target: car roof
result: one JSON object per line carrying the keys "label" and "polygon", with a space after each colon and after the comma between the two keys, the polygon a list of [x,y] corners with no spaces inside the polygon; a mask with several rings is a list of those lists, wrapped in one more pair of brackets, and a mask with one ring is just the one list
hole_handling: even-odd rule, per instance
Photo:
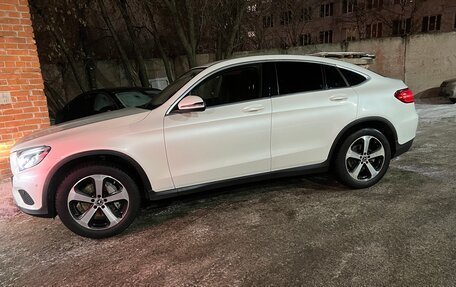
{"label": "car roof", "polygon": [[[285,54],[278,55],[276,54],[272,54],[270,55],[266,55],[250,56],[240,57],[218,61],[196,67],[193,69],[200,69],[225,67],[226,66],[246,63],[265,62],[272,61],[270,62],[281,61],[304,61],[324,63],[333,65],[337,65],[343,67],[360,71],[368,70],[359,66],[343,61],[320,57],[303,55]],[[368,74],[372,73],[371,70]]]}
{"label": "car roof", "polygon": [[218,61],[213,62],[206,65],[199,66],[193,69],[205,69],[207,72],[234,65],[253,63],[284,61],[302,61],[313,62],[323,64],[335,65],[341,67],[359,72],[371,77],[375,77],[379,76],[379,75],[369,70],[359,66],[343,61],[320,57],[315,56],[299,55],[288,54],[282,55],[273,54],[269,55],[265,55],[251,56],[241,57]]}

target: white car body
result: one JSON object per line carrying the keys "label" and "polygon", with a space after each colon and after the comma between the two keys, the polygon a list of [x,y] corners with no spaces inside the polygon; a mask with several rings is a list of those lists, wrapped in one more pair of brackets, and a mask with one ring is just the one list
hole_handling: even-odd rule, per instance
{"label": "white car body", "polygon": [[[391,143],[396,155],[407,150],[415,137],[418,119],[413,103],[404,104],[394,96],[397,91],[408,88],[402,81],[386,78],[370,71],[344,62],[308,56],[283,55],[279,56],[259,56],[227,60],[209,65],[183,86],[163,104],[153,110],[139,109],[125,109],[106,113],[52,127],[25,138],[12,149],[13,193],[17,205],[26,213],[43,216],[55,216],[54,201],[56,185],[66,174],[58,171],[76,160],[87,162],[101,155],[109,158],[118,157],[128,161],[140,177],[146,198],[152,199],[168,196],[185,190],[234,179],[245,179],[251,176],[276,174],[282,171],[327,170],[334,150],[343,133],[351,127],[364,122],[377,122],[391,128]],[[285,95],[210,107],[203,112],[171,113],[172,109],[195,85],[216,72],[224,69],[252,63],[277,62],[281,61],[308,62],[334,66],[358,73],[366,77],[366,81],[356,86]],[[46,145],[52,149],[39,164],[21,171],[15,165],[17,152]],[[18,190],[25,190],[34,203],[26,203]]]}

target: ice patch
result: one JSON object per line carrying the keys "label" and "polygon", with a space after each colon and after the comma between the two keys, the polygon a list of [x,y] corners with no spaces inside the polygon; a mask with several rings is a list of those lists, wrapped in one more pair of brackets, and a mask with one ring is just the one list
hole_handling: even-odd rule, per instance
{"label": "ice patch", "polygon": [[434,167],[421,167],[409,165],[394,165],[393,167],[397,168],[401,170],[417,173],[428,177],[436,178],[440,179],[444,178],[448,178],[449,174],[448,172],[441,170],[438,169]]}
{"label": "ice patch", "polygon": [[427,122],[435,122],[445,118],[451,118],[456,119],[456,105],[450,104],[440,105],[418,104],[416,106],[417,112],[420,118],[420,121]]}

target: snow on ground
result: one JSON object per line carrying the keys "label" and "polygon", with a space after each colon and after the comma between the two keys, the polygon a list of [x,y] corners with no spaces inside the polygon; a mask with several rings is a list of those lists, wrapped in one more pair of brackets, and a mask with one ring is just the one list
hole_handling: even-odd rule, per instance
{"label": "snow on ground", "polygon": [[456,119],[456,105],[452,104],[433,105],[431,104],[417,104],[416,107],[421,122],[435,122],[445,118],[451,118]]}

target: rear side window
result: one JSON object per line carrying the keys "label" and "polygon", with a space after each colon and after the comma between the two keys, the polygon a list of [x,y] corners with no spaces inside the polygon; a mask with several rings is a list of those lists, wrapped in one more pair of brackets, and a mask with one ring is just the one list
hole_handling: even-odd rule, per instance
{"label": "rear side window", "polygon": [[287,94],[320,90],[324,89],[323,79],[322,74],[321,66],[319,64],[299,62],[282,62],[276,64],[278,76],[279,88],[279,94]]}
{"label": "rear side window", "polygon": [[98,93],[100,94],[95,94],[91,96],[90,101],[92,102],[89,109],[89,115],[90,115],[111,110],[115,110],[116,109],[116,105],[115,104],[109,95],[102,93]]}
{"label": "rear side window", "polygon": [[83,117],[88,116],[90,112],[90,100],[91,95],[89,94],[84,94],[79,96],[74,99],[68,104],[64,110],[63,115],[63,121],[67,121],[72,120]]}
{"label": "rear side window", "polygon": [[326,81],[327,88],[330,89],[340,88],[347,87],[347,84],[343,78],[341,74],[336,67],[332,66],[324,65],[324,69],[325,73]]}
{"label": "rear side window", "polygon": [[355,72],[343,69],[339,69],[342,73],[345,78],[351,87],[352,86],[358,85],[360,84],[365,81],[366,81],[366,77]]}

